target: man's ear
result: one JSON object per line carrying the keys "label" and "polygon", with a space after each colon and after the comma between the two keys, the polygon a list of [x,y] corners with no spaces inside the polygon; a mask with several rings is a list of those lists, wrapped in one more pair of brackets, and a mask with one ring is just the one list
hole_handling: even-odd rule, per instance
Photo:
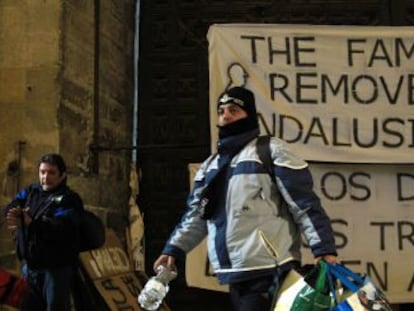
{"label": "man's ear", "polygon": [[63,181],[67,176],[66,172],[63,172],[60,178],[60,181]]}

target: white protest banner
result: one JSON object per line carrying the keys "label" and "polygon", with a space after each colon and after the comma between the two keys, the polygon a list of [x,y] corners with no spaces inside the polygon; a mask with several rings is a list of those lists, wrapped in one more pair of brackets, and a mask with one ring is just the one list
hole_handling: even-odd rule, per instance
{"label": "white protest banner", "polygon": [[367,27],[333,26],[246,24],[245,24],[211,25],[208,33],[209,47],[211,137],[216,138],[216,101],[224,90],[234,85],[244,85],[254,91],[262,128],[270,134],[281,138],[292,145],[293,150],[311,161],[378,163],[412,163],[411,154],[414,147],[414,27]]}

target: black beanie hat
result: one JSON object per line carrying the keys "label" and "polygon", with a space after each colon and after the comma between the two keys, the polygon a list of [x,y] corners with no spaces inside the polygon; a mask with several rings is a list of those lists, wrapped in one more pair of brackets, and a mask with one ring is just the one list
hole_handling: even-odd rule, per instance
{"label": "black beanie hat", "polygon": [[224,138],[230,136],[236,135],[259,128],[254,95],[251,91],[246,89],[242,87],[233,87],[228,90],[220,97],[217,106],[218,109],[222,104],[232,103],[238,106],[246,112],[247,117],[238,120],[232,123],[223,126],[219,126],[219,139]]}
{"label": "black beanie hat", "polygon": [[257,114],[256,110],[254,94],[249,90],[245,88],[237,86],[229,89],[220,97],[217,105],[217,109],[218,107],[223,104],[231,103],[235,104],[244,110],[250,118],[257,118]]}

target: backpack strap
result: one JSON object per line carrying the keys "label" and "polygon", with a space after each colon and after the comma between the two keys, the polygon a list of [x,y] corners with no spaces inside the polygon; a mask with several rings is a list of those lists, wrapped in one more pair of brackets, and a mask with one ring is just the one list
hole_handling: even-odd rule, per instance
{"label": "backpack strap", "polygon": [[54,195],[49,195],[45,201],[40,202],[38,210],[36,210],[32,216],[33,220],[38,219],[46,213],[55,201],[56,196]]}
{"label": "backpack strap", "polygon": [[256,147],[259,158],[263,164],[273,183],[276,183],[276,181],[273,170],[273,161],[271,156],[270,143],[271,136],[267,135],[265,136],[260,136],[257,138]]}

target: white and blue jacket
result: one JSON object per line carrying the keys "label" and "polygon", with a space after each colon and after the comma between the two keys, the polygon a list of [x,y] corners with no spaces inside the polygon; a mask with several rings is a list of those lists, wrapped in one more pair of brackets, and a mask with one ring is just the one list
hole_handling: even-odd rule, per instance
{"label": "white and blue jacket", "polygon": [[[193,189],[187,200],[187,209],[180,222],[172,233],[166,244],[162,253],[176,257],[180,257],[191,250],[207,236],[207,245],[209,260],[221,283],[232,283],[266,274],[274,273],[276,267],[292,260],[300,260],[301,233],[303,234],[315,257],[330,254],[336,254],[334,236],[329,219],[321,205],[318,197],[313,191],[313,181],[307,163],[291,153],[284,142],[276,138],[271,138],[270,145],[274,166],[273,170],[276,180],[274,184],[258,156],[256,146],[257,130],[220,140],[217,156],[213,155],[203,162],[194,179]],[[220,184],[220,190],[217,194],[218,198],[213,215],[208,219],[203,219],[204,210],[200,202],[202,194],[209,177],[216,173],[221,159],[234,147],[241,143],[246,145],[231,159],[230,166]]]}

